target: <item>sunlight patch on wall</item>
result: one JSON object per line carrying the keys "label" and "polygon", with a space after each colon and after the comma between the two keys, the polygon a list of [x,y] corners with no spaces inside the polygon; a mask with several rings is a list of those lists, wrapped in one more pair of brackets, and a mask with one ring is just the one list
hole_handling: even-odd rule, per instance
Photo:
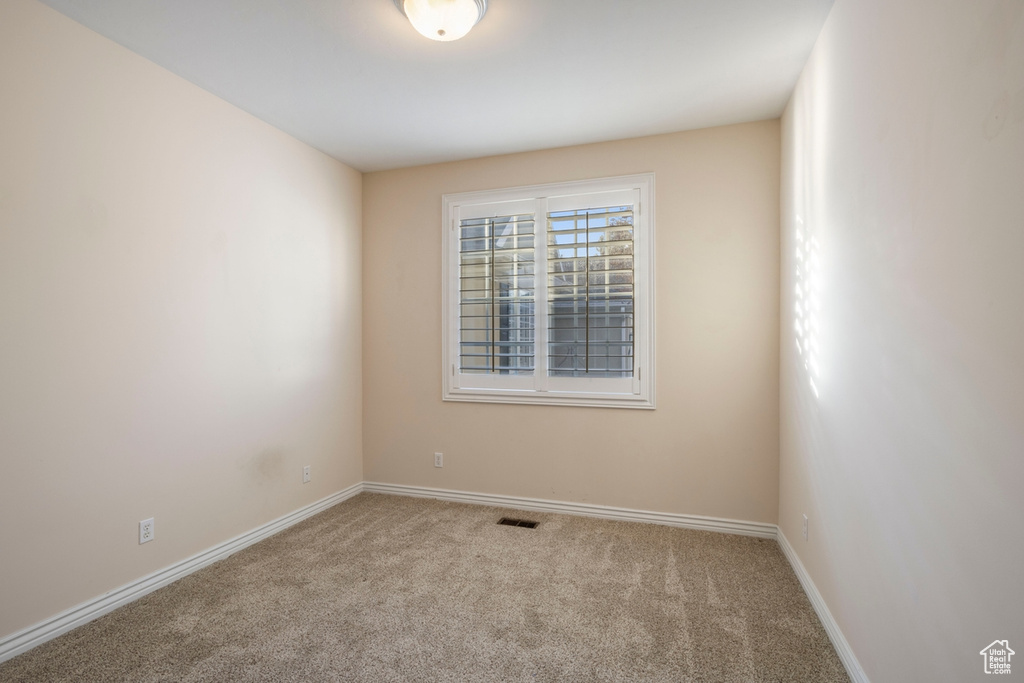
{"label": "sunlight patch on wall", "polygon": [[819,360],[818,324],[820,307],[819,287],[820,247],[817,238],[811,234],[805,225],[802,217],[796,216],[795,272],[794,323],[796,346],[811,388],[815,396],[819,397],[818,384],[820,375]]}

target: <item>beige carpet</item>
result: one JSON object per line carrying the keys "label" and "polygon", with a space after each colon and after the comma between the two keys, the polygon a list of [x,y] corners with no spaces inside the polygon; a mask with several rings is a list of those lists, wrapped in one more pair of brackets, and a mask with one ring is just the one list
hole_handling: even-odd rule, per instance
{"label": "beige carpet", "polygon": [[[534,513],[364,493],[275,536],[1,665],[1,681],[724,681],[848,681],[844,669],[775,541],[643,524],[613,522],[563,515]],[[503,514],[540,521],[536,530],[495,524]]]}

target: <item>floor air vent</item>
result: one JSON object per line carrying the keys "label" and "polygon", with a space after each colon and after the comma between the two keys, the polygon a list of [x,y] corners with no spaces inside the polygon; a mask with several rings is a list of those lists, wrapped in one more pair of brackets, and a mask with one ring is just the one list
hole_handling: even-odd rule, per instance
{"label": "floor air vent", "polygon": [[523,527],[532,529],[538,527],[538,522],[512,518],[502,517],[497,524],[502,525]]}

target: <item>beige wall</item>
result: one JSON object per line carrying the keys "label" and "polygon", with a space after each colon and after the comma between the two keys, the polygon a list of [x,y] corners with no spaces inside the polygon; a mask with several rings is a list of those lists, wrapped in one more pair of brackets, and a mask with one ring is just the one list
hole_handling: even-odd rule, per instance
{"label": "beige wall", "polygon": [[[1024,187],[1024,4],[1018,0],[837,0],[783,119],[783,160],[780,525],[812,576],[872,682],[985,680],[979,651],[995,639],[1008,639],[1019,654],[1024,643],[1024,529]],[[819,244],[820,264],[814,284],[818,371],[805,369],[794,340],[796,236],[801,225]],[[810,540],[801,539],[800,515],[810,516]]]}
{"label": "beige wall", "polygon": [[[364,466],[366,480],[713,516],[774,523],[777,515],[778,393],[778,225],[779,121],[770,121],[667,135],[367,174],[363,185],[364,237]],[[656,173],[657,307],[657,407],[655,411],[445,402],[441,401],[441,196],[448,193],[645,172]],[[434,451],[445,453],[445,468],[433,468]]]}
{"label": "beige wall", "polygon": [[[361,275],[360,271],[361,177],[355,172],[33,1],[5,0],[0,4],[0,555],[0,637],[159,569],[361,480]],[[156,540],[141,547],[137,541],[137,522],[152,515],[156,520]],[[314,481],[303,486],[300,466],[311,464]]]}

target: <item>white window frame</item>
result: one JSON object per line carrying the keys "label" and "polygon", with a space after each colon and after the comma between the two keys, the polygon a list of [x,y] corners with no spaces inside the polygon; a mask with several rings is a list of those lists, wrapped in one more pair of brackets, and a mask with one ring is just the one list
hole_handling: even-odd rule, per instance
{"label": "white window frame", "polygon": [[[443,195],[442,223],[444,235],[442,242],[442,337],[443,401],[460,401],[654,409],[655,405],[655,285],[654,173]],[[633,378],[549,377],[546,370],[547,346],[547,219],[549,211],[564,210],[567,202],[588,194],[595,195],[594,203],[573,204],[580,209],[601,205],[601,195],[613,196],[621,204],[631,203],[634,208],[634,301]],[[536,261],[535,271],[536,297],[535,348],[538,354],[533,376],[459,373],[459,222],[466,218],[522,212],[525,206],[534,213]]]}

